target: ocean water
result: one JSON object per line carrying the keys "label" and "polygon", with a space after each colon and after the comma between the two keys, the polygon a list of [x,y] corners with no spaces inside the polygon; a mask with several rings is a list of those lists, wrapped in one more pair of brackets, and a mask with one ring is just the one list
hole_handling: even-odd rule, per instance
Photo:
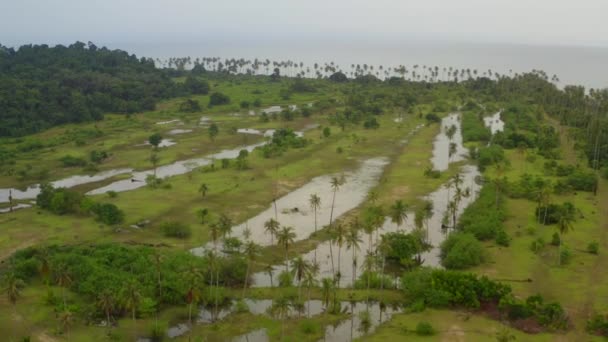
{"label": "ocean water", "polygon": [[550,76],[557,75],[560,81],[558,85],[562,86],[572,84],[582,85],[588,88],[608,88],[608,48],[579,46],[544,46],[501,44],[461,43],[446,41],[431,41],[377,42],[372,40],[326,41],[276,41],[260,39],[260,41],[244,40],[239,41],[229,40],[197,41],[162,43],[134,43],[106,44],[111,48],[120,48],[144,56],[156,58],[179,57],[208,57],[257,59],[268,59],[272,61],[291,60],[295,62],[302,62],[312,70],[314,63],[322,64],[333,62],[341,66],[343,70],[349,70],[352,64],[362,64],[374,65],[376,71],[381,64],[385,68],[403,65],[411,70],[413,65],[419,65],[419,72],[423,65],[431,67],[438,66],[441,74],[442,67],[477,70],[479,75],[489,69],[504,75],[531,71],[535,69],[544,71]]}

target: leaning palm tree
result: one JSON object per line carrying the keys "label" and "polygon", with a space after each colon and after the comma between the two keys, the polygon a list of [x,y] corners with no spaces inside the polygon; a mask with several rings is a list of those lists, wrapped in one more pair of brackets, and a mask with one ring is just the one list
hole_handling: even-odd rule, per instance
{"label": "leaning palm tree", "polygon": [[301,297],[302,280],[305,276],[307,272],[310,265],[307,261],[302,258],[302,256],[298,256],[293,260],[292,265],[292,271],[295,277],[295,278],[298,282],[298,302],[300,301]]}
{"label": "leaning palm tree", "polygon": [[401,200],[396,200],[393,205],[390,206],[389,213],[390,218],[393,223],[397,224],[397,227],[400,228],[401,226],[405,221],[408,217],[407,215],[408,205],[406,204]]}
{"label": "leaning palm tree", "polygon": [[289,273],[289,262],[288,255],[289,245],[295,241],[296,235],[292,227],[283,227],[277,234],[278,244],[283,246],[285,250],[285,262],[286,272]]}
{"label": "leaning palm tree", "polygon": [[131,314],[133,322],[133,329],[134,339],[135,341],[136,325],[136,312],[139,305],[141,301],[142,296],[138,285],[133,279],[124,285],[121,292],[122,304],[124,309],[131,311]]}
{"label": "leaning palm tree", "polygon": [[274,241],[274,237],[278,232],[280,227],[280,223],[276,220],[274,218],[270,218],[269,220],[264,223],[265,232],[270,234],[271,238],[271,245],[274,244],[273,239]]}
{"label": "leaning palm tree", "polygon": [[96,305],[106,316],[106,325],[110,331],[111,325],[111,313],[115,310],[116,304],[116,300],[114,294],[107,289],[100,293],[97,299]]}
{"label": "leaning palm tree", "polygon": [[248,241],[245,246],[244,253],[248,260],[246,273],[244,281],[243,291],[242,298],[244,298],[249,278],[249,273],[251,268],[251,264],[255,261],[260,252],[260,246],[256,244],[256,243],[252,241]]}
{"label": "leaning palm tree", "polygon": [[347,248],[352,251],[352,264],[353,268],[352,275],[352,287],[354,287],[356,279],[357,261],[357,252],[360,248],[360,244],[362,243],[362,239],[360,238],[358,226],[351,223],[351,227],[346,236],[346,242]]}

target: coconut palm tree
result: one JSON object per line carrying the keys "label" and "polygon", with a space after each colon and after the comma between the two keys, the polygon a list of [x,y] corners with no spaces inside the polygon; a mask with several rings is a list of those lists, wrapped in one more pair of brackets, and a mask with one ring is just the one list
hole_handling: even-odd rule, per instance
{"label": "coconut palm tree", "polygon": [[296,235],[293,228],[284,226],[277,234],[278,244],[283,246],[285,250],[285,262],[286,272],[289,273],[289,262],[288,255],[289,245],[295,241]]}
{"label": "coconut palm tree", "polygon": [[66,332],[66,339],[69,340],[69,328],[73,325],[74,321],[73,313],[66,307],[60,314],[58,317],[62,332]]}
{"label": "coconut palm tree", "polygon": [[221,214],[218,220],[218,223],[221,236],[225,239],[231,235],[233,223],[231,219],[225,214]]}
{"label": "coconut palm tree", "polygon": [[401,200],[396,200],[393,205],[390,206],[389,211],[389,215],[391,219],[392,223],[398,224],[397,225],[397,227],[400,228],[407,218],[408,205],[406,204]]}
{"label": "coconut palm tree", "polygon": [[265,232],[270,234],[271,238],[271,244],[274,244],[273,240],[275,235],[277,235],[278,232],[280,227],[280,223],[276,220],[274,218],[270,218],[269,220],[264,223]]}
{"label": "coconut palm tree", "polygon": [[305,276],[308,271],[310,264],[301,257],[303,256],[297,256],[292,262],[292,271],[295,277],[298,282],[298,302],[300,301],[301,297],[302,280]]}
{"label": "coconut palm tree", "polygon": [[158,296],[158,300],[160,303],[162,296],[162,291],[161,274],[161,270],[162,262],[164,258],[161,253],[157,252],[159,251],[155,249],[151,257],[157,272],[157,276]]}
{"label": "coconut palm tree", "polygon": [[280,297],[276,300],[275,300],[270,309],[270,312],[272,316],[281,320],[281,331],[280,340],[283,340],[284,332],[284,324],[289,315],[290,307],[290,301],[285,297]]}
{"label": "coconut palm tree", "polygon": [[341,222],[337,222],[333,224],[332,235],[332,241],[329,241],[331,245],[334,241],[338,247],[338,261],[337,259],[338,268],[337,273],[334,275],[336,279],[338,287],[340,287],[341,273],[341,250],[346,238],[347,230],[345,226]]}
{"label": "coconut palm tree", "polygon": [[160,160],[160,159],[157,152],[152,152],[150,156],[149,160],[153,166],[153,173],[155,180],[157,177],[157,166]]}
{"label": "coconut palm tree", "polygon": [[376,259],[374,254],[370,252],[368,252],[365,258],[364,263],[364,271],[366,272],[367,276],[367,297],[366,301],[370,301],[369,300],[370,278],[374,267],[376,264]]}
{"label": "coconut palm tree", "polygon": [[352,251],[352,268],[353,266],[352,275],[352,287],[354,287],[356,279],[357,261],[357,252],[360,248],[360,244],[362,243],[362,239],[360,237],[358,224],[351,223],[351,226],[346,237],[346,242],[347,248]]}
{"label": "coconut palm tree", "polygon": [[559,238],[558,253],[558,265],[561,265],[561,253],[562,239],[562,235],[568,232],[573,229],[572,223],[574,219],[570,213],[566,212],[563,208],[559,216],[558,223]]}
{"label": "coconut palm tree", "polygon": [[116,299],[113,293],[106,289],[99,294],[97,300],[96,304],[99,309],[106,315],[106,325],[110,331],[111,326],[111,313],[115,310],[116,304]]}
{"label": "coconut palm tree", "polygon": [[333,210],[334,212],[336,194],[340,187],[345,183],[345,179],[344,176],[339,177],[335,176],[333,176],[330,183],[333,191],[332,201],[329,223],[330,227],[333,221]]}
{"label": "coconut palm tree", "polygon": [[203,277],[202,270],[196,264],[192,263],[186,269],[189,285],[188,289],[186,293],[186,302],[188,305],[188,320],[190,327],[190,331],[192,331],[192,306],[200,301],[201,295],[199,290],[200,286],[199,284],[203,282]]}
{"label": "coconut palm tree", "polygon": [[272,264],[267,264],[264,269],[267,274],[268,274],[270,281],[271,288],[274,287],[273,284],[273,275],[274,269]]}
{"label": "coconut palm tree", "polygon": [[139,306],[142,296],[138,285],[133,278],[125,284],[121,291],[122,304],[124,309],[131,311],[131,315],[133,320],[133,338],[135,341],[136,325],[136,311]]}
{"label": "coconut palm tree", "polygon": [[328,311],[330,302],[331,302],[331,296],[334,286],[334,280],[331,278],[323,278],[321,282],[322,300],[324,307],[325,305],[326,311]]}
{"label": "coconut palm tree", "polygon": [[251,268],[251,264],[255,261],[260,252],[260,246],[256,244],[256,243],[252,241],[248,241],[245,246],[244,253],[248,260],[246,273],[244,281],[243,291],[242,298],[244,298],[246,289],[248,284],[249,277],[249,273]]}
{"label": "coconut palm tree", "polygon": [[49,285],[50,281],[49,279],[51,271],[50,256],[50,255],[47,248],[42,248],[37,255],[37,259],[41,262],[40,263],[39,271],[42,278],[47,285]]}
{"label": "coconut palm tree", "polygon": [[378,245],[378,252],[382,259],[381,262],[381,290],[383,289],[384,283],[384,274],[386,262],[386,258],[390,250],[390,246],[388,242],[389,241],[384,238],[383,238]]}
{"label": "coconut palm tree", "polygon": [[71,286],[72,282],[73,282],[71,274],[68,269],[66,264],[59,264],[57,268],[56,269],[56,284],[62,288],[62,296],[64,304],[64,307],[66,307],[66,300],[65,289]]}
{"label": "coconut palm tree", "polygon": [[308,317],[310,317],[310,306],[311,288],[317,286],[318,282],[317,283],[316,277],[320,270],[320,265],[316,262],[312,262],[306,270],[304,277],[304,284],[307,288],[307,305]]}
{"label": "coconut palm tree", "polygon": [[217,254],[217,243],[219,239],[221,232],[220,226],[218,222],[214,222],[210,224],[209,228],[210,228],[209,232],[210,232],[212,243],[213,241],[214,249],[215,253]]}
{"label": "coconut palm tree", "polygon": [[[320,197],[316,194],[311,194],[309,199],[309,203],[311,208],[314,212],[314,231],[316,234],[317,230],[317,212],[321,205],[321,201]],[[314,256],[314,260],[316,263],[317,259],[317,252],[315,247]]]}

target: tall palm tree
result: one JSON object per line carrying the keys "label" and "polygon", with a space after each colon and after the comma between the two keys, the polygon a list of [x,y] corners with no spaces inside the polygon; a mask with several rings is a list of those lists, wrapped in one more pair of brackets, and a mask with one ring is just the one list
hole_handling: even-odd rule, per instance
{"label": "tall palm tree", "polygon": [[366,301],[370,301],[369,300],[370,280],[371,274],[375,265],[376,265],[376,259],[374,254],[370,252],[368,252],[365,258],[364,263],[364,271],[366,272],[367,276],[367,297]]}
{"label": "tall palm tree", "polygon": [[290,308],[290,304],[289,300],[285,297],[280,297],[276,300],[275,300],[270,309],[272,316],[281,320],[281,333],[280,340],[283,340],[284,332],[284,323],[289,315]]}
{"label": "tall palm tree", "polygon": [[110,331],[111,325],[111,313],[115,310],[116,304],[116,299],[113,293],[106,289],[98,295],[96,304],[99,309],[106,315],[106,325]]}
{"label": "tall palm tree", "polygon": [[327,312],[328,310],[331,299],[331,295],[334,287],[334,280],[331,278],[323,278],[321,282],[322,298],[322,302],[326,309]]}
{"label": "tall palm tree", "polygon": [[559,238],[558,253],[558,265],[561,265],[561,252],[562,240],[562,235],[567,233],[568,232],[573,229],[573,224],[572,226],[573,219],[572,215],[564,211],[560,215],[558,221]]}
{"label": "tall palm tree", "polygon": [[[341,273],[341,250],[346,238],[347,230],[345,226],[340,222],[336,222],[333,226],[332,233],[333,237],[332,240],[337,244],[338,248],[338,269],[336,274],[334,275],[337,281],[338,287],[340,287]],[[332,242],[330,240],[330,245]]]}
{"label": "tall palm tree", "polygon": [[157,152],[152,152],[149,159],[151,163],[153,166],[153,174],[155,179],[156,179],[157,173],[157,166],[160,160],[160,159]]}
{"label": "tall palm tree", "polygon": [[49,279],[51,271],[51,267],[50,256],[48,249],[49,248],[42,248],[37,255],[37,259],[41,262],[40,263],[39,271],[42,278],[48,286],[50,282]]}
{"label": "tall palm tree", "polygon": [[278,245],[279,244],[283,246],[285,250],[285,262],[286,272],[289,273],[289,262],[288,255],[289,245],[295,241],[296,235],[293,228],[284,226],[277,234]]}
{"label": "tall palm tree", "polygon": [[390,206],[389,213],[390,218],[393,223],[397,224],[398,228],[400,228],[407,218],[408,205],[406,204],[401,200],[396,200],[393,205]]}
{"label": "tall palm tree", "polygon": [[318,262],[314,262],[309,264],[309,266],[306,270],[304,278],[304,284],[307,288],[307,297],[308,315],[310,318],[310,309],[311,287],[315,287],[319,284],[316,278],[320,271],[320,266]]}
{"label": "tall palm tree", "polygon": [[244,253],[248,261],[246,273],[244,281],[243,291],[242,298],[244,298],[246,289],[248,284],[249,277],[249,273],[251,268],[251,264],[255,261],[260,252],[260,246],[256,244],[256,243],[252,241],[248,241],[245,246]]}
{"label": "tall palm tree", "polygon": [[345,183],[345,179],[344,176],[339,177],[335,176],[331,178],[331,182],[330,183],[333,191],[332,201],[329,223],[330,227],[333,221],[333,210],[334,212],[336,194],[340,187]]}
{"label": "tall palm tree", "polygon": [[123,308],[131,311],[131,315],[133,320],[133,336],[135,340],[136,326],[136,312],[138,308],[142,298],[142,296],[138,285],[134,279],[127,282],[122,289],[121,294]]}
{"label": "tall palm tree", "polygon": [[[314,231],[316,234],[317,230],[317,212],[320,208],[321,204],[321,200],[319,196],[316,194],[311,194],[309,199],[309,203],[311,208],[314,212]],[[314,256],[314,260],[316,263],[317,257],[317,252],[315,247]]]}
{"label": "tall palm tree", "polygon": [[271,244],[274,244],[273,239],[274,241],[274,237],[278,232],[280,227],[280,223],[276,220],[273,218],[268,219],[264,224],[265,232],[270,234],[271,238]]}
{"label": "tall palm tree", "polygon": [[225,214],[221,214],[218,220],[219,230],[220,228],[220,233],[224,239],[230,236],[231,235],[233,223],[231,219]]}
{"label": "tall palm tree", "polygon": [[292,273],[293,271],[295,277],[298,282],[298,302],[300,301],[301,297],[302,280],[305,276],[310,266],[310,264],[301,257],[303,256],[298,256],[293,260],[292,265]]}
{"label": "tall palm tree", "polygon": [[384,274],[386,262],[386,258],[390,250],[390,246],[387,240],[383,238],[378,245],[378,252],[382,259],[381,264],[381,290],[383,289],[384,283]]}
{"label": "tall palm tree", "polygon": [[351,224],[351,226],[346,237],[346,242],[347,248],[352,251],[352,268],[353,266],[352,275],[352,287],[354,287],[356,279],[357,261],[357,252],[360,248],[360,244],[362,243],[362,239],[360,238],[358,225]]}
{"label": "tall palm tree", "polygon": [[214,250],[217,255],[217,243],[219,239],[221,233],[221,229],[219,223],[217,222],[212,222],[209,227],[211,229],[209,230],[211,237],[211,239],[214,245]]}
{"label": "tall palm tree", "polygon": [[74,321],[74,317],[72,312],[66,307],[63,311],[59,316],[59,321],[61,326],[62,332],[66,332],[66,339],[69,340],[69,328],[73,325]]}
{"label": "tall palm tree", "polygon": [[191,263],[186,270],[189,281],[189,285],[188,289],[186,293],[186,302],[188,305],[188,310],[189,314],[188,319],[191,332],[192,330],[192,309],[193,305],[199,302],[201,297],[200,290],[200,285],[203,281],[203,277],[202,270],[195,263]]}
{"label": "tall palm tree", "polygon": [[160,303],[162,296],[162,283],[161,272],[162,262],[164,258],[160,252],[157,251],[159,250],[154,250],[154,251],[151,257],[157,272],[157,276],[158,296],[158,302]]}
{"label": "tall palm tree", "polygon": [[273,288],[273,275],[274,269],[272,264],[267,264],[264,269],[267,274],[268,274],[270,281],[271,288]]}
{"label": "tall palm tree", "polygon": [[62,296],[64,304],[64,307],[66,307],[66,300],[65,289],[71,286],[71,285],[73,281],[71,274],[68,269],[66,264],[61,264],[57,266],[56,273],[56,284],[62,288]]}

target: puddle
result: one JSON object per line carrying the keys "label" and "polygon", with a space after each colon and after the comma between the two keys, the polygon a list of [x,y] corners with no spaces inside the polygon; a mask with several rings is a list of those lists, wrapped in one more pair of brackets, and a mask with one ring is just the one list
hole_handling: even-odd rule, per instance
{"label": "puddle", "polygon": [[167,329],[167,336],[170,338],[174,338],[183,335],[189,331],[190,330],[188,324],[182,323],[175,326],[171,327]]}
{"label": "puddle", "polygon": [[[469,152],[464,148],[460,126],[459,114],[451,114],[442,119],[440,132],[437,136],[434,141],[433,155],[431,160],[434,170],[443,171],[448,169],[450,163],[465,160]],[[447,132],[452,126],[457,127],[451,140],[448,136]],[[452,143],[456,144],[456,149],[450,157],[450,146]]]}
{"label": "puddle", "polygon": [[[49,183],[56,188],[64,187],[62,188],[69,188],[80,185],[104,180],[118,175],[132,172],[132,169],[117,169],[105,171],[94,175],[76,175]],[[11,190],[12,190],[12,194],[13,200],[18,200],[35,199],[40,192],[40,184],[36,184],[28,187],[27,189],[23,190],[7,188],[0,189],[0,203],[8,203]]]}
{"label": "puddle", "polygon": [[[336,342],[343,341],[348,342],[366,335],[374,331],[377,327],[391,319],[394,314],[402,312],[400,308],[393,308],[389,306],[383,306],[378,303],[343,303],[342,306],[352,317],[340,322],[335,326],[328,326],[325,330],[325,337],[319,341],[329,341]],[[364,324],[361,318],[364,312],[369,312],[369,320]]]}
{"label": "puddle", "polygon": [[202,116],[199,120],[199,125],[206,125],[210,123],[211,121],[211,119],[210,118],[206,116]]}
{"label": "puddle", "polygon": [[[160,178],[164,178],[187,173],[198,167],[211,164],[213,160],[220,159],[233,159],[238,157],[240,151],[244,149],[250,152],[257,147],[264,145],[265,141],[260,143],[240,147],[233,149],[229,149],[204,157],[178,161],[171,164],[160,166],[156,169],[156,176]],[[111,191],[122,192],[137,189],[146,186],[145,180],[148,175],[154,174],[154,170],[145,170],[147,171],[132,172],[131,178],[117,181],[100,188],[87,192],[88,195],[102,194]]]}
{"label": "puddle", "polygon": [[[170,139],[162,139],[158,146],[158,147],[162,148],[163,147],[167,147],[178,144],[176,142]],[[151,146],[150,142],[148,141],[147,141],[142,144],[136,145],[134,146]]]}
{"label": "puddle", "polygon": [[269,337],[267,333],[266,329],[262,328],[262,329],[255,330],[246,334],[240,335],[230,340],[233,342],[264,342],[269,341]]}
{"label": "puddle", "polygon": [[495,133],[504,131],[504,121],[502,121],[501,117],[501,113],[500,111],[491,116],[484,117],[484,122],[485,126],[490,128],[491,132],[492,135],[496,134]]}
{"label": "puddle", "polygon": [[156,122],[156,125],[160,125],[175,124],[183,124],[183,122],[182,121],[178,119],[173,119],[175,120],[164,121]]}
{"label": "puddle", "polygon": [[10,210],[15,211],[21,209],[29,208],[32,207],[32,204],[28,204],[18,203],[20,204],[13,205],[11,209],[10,207],[0,209],[0,213],[8,213],[12,211]]}
{"label": "puddle", "polygon": [[193,130],[191,129],[173,129],[169,131],[168,134],[173,135],[184,134],[193,132]]}

